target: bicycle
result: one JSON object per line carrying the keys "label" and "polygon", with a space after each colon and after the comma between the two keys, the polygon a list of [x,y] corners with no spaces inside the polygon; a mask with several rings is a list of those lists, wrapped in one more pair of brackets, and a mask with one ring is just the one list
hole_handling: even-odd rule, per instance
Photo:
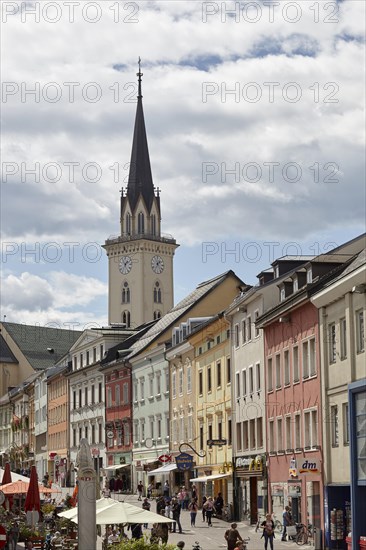
{"label": "bicycle", "polygon": [[224,506],[222,510],[221,519],[227,522],[230,522],[231,520],[231,511],[230,504],[229,506],[228,504]]}
{"label": "bicycle", "polygon": [[314,530],[313,526],[309,524],[307,527],[304,524],[300,523],[301,524],[296,524],[297,531],[297,535],[295,537],[295,541],[298,545],[302,545],[307,544],[308,540],[313,537],[313,532]]}
{"label": "bicycle", "polygon": [[283,526],[280,520],[276,519],[275,515],[273,515],[274,529],[279,533],[281,533],[283,529]]}

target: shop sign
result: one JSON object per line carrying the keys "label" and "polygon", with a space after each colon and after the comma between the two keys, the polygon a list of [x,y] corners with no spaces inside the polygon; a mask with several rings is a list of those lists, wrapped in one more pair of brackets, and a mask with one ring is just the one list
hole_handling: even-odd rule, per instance
{"label": "shop sign", "polygon": [[123,456],[122,455],[119,459],[119,461],[120,465],[125,464],[126,464],[126,458]]}
{"label": "shop sign", "polygon": [[300,474],[315,473],[317,474],[320,473],[320,461],[318,460],[313,460],[315,459],[309,460],[307,459],[301,463],[299,469]]}
{"label": "shop sign", "polygon": [[262,472],[263,470],[263,461],[261,456],[257,455],[255,458],[251,458],[237,457],[235,463],[236,468],[242,468],[246,469],[250,471],[258,471]]}
{"label": "shop sign", "polygon": [[143,469],[142,462],[141,460],[137,460],[136,463],[136,470],[138,471],[142,471]]}
{"label": "shop sign", "polygon": [[290,460],[289,471],[289,478],[297,478],[298,476],[297,462],[295,458],[294,457]]}
{"label": "shop sign", "polygon": [[192,469],[193,465],[193,457],[187,453],[182,452],[178,456],[177,455],[175,459],[177,466],[178,470],[182,470],[184,471]]}
{"label": "shop sign", "polygon": [[163,463],[168,462],[172,461],[171,460],[171,455],[164,454],[160,456],[159,456],[158,460]]}

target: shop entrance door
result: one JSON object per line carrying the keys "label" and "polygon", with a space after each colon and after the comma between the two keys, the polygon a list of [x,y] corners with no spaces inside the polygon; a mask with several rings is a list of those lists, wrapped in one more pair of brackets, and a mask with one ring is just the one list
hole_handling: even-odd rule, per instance
{"label": "shop entrance door", "polygon": [[258,498],[257,481],[257,477],[250,477],[250,523],[254,525],[257,521],[258,513]]}

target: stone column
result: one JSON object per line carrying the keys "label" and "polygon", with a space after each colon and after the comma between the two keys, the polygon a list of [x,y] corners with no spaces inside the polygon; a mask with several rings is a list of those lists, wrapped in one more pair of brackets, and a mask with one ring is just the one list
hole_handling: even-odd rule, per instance
{"label": "stone column", "polygon": [[94,467],[90,449],[87,439],[81,439],[76,462],[78,469],[78,545],[80,549],[96,550],[96,474]]}

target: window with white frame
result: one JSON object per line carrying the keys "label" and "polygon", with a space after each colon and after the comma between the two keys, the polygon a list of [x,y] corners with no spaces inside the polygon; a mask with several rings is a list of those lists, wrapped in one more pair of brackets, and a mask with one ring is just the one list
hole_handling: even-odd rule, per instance
{"label": "window with white frame", "polygon": [[299,380],[299,357],[298,346],[294,346],[292,350],[292,354],[293,374],[293,379],[294,383],[298,382]]}
{"label": "window with white frame", "polygon": [[244,318],[241,323],[242,331],[242,343],[245,344],[247,340],[246,320]]}
{"label": "window with white frame", "polygon": [[140,381],[140,400],[144,400],[145,398],[145,391],[144,378],[141,378]]}
{"label": "window with white frame", "polygon": [[247,373],[245,368],[242,372],[242,382],[243,396],[246,396],[247,394]]}
{"label": "window with white frame", "polygon": [[126,404],[129,402],[128,393],[128,387],[129,389],[128,383],[123,383],[123,403]]}
{"label": "window with white frame", "polygon": [[247,340],[250,341],[251,341],[252,337],[252,331],[251,316],[248,316],[247,319]]}
{"label": "window with white frame", "polygon": [[156,387],[157,395],[161,395],[161,373],[159,370],[156,374]]}
{"label": "window with white frame", "polygon": [[221,376],[221,361],[217,361],[216,364],[216,384],[218,388],[221,387],[222,383]]}
{"label": "window with white frame", "polygon": [[278,451],[282,451],[283,449],[283,421],[282,417],[278,418],[277,419],[277,449]]}
{"label": "window with white frame", "polygon": [[[260,333],[260,329],[255,325],[254,332],[255,338],[259,337]],[[254,314],[254,322],[255,324],[259,316],[259,312],[257,309]]]}
{"label": "window with white frame", "polygon": [[294,419],[294,432],[295,439],[294,437],[295,445],[295,449],[300,449],[301,447],[301,417],[300,413],[296,413]]}
{"label": "window with white frame", "polygon": [[249,421],[247,420],[242,423],[243,441],[243,450],[248,450],[249,448]]}
{"label": "window with white frame", "polygon": [[285,418],[285,425],[286,445],[286,450],[292,449],[292,426],[291,419],[292,421],[291,415],[287,415]]}
{"label": "window with white frame", "polygon": [[192,441],[193,437],[193,421],[192,410],[188,416],[188,441]]}
{"label": "window with white frame", "polygon": [[284,385],[286,386],[290,384],[290,373],[289,354],[289,350],[285,350],[284,353]]}
{"label": "window with white frame", "polygon": [[179,396],[182,396],[183,394],[183,368],[180,368],[178,372],[179,390]]}
{"label": "window with white frame", "polygon": [[160,440],[161,440],[162,436],[162,418],[160,414],[159,414],[157,415],[156,416],[156,423],[157,439]]}
{"label": "window with white frame", "polygon": [[176,397],[176,370],[173,370],[172,373],[172,398],[175,399]]}
{"label": "window with white frame", "polygon": [[236,425],[236,441],[237,445],[236,446],[238,451],[241,451],[242,449],[242,427],[240,422],[239,421]]}
{"label": "window with white frame", "polygon": [[169,369],[166,369],[165,372],[165,391],[168,392],[169,392],[170,388],[170,376]]}
{"label": "window with white frame", "polygon": [[357,353],[359,353],[364,352],[365,348],[365,340],[364,319],[364,311],[359,309],[356,313],[356,337]]}
{"label": "window with white frame", "polygon": [[261,417],[257,418],[257,442],[258,448],[262,448],[263,446],[263,419],[264,418]]}
{"label": "window with white frame", "polygon": [[235,380],[236,378],[236,385],[235,383],[236,389],[236,398],[240,398],[241,393],[240,390],[240,375],[237,371],[236,375]]}
{"label": "window with white frame", "polygon": [[342,407],[343,427],[343,444],[345,445],[349,445],[349,410],[348,403],[343,403]]}
{"label": "window with white frame", "polygon": [[115,387],[115,404],[116,406],[120,405],[120,386],[118,383]]}
{"label": "window with white frame", "polygon": [[140,420],[141,439],[143,443],[145,440],[145,420]]}
{"label": "window with white frame", "polygon": [[250,448],[252,449],[256,449],[256,419],[250,419],[249,423],[250,435]]}
{"label": "window with white frame", "polygon": [[237,323],[234,327],[234,345],[236,348],[239,347],[239,326]]}
{"label": "window with white frame", "polygon": [[260,363],[256,363],[256,367],[255,365],[256,371],[256,384],[257,392],[261,391],[261,374]]}
{"label": "window with white frame", "polygon": [[274,452],[275,450],[274,430],[274,420],[269,420],[269,452]]}
{"label": "window with white frame", "polygon": [[227,384],[231,383],[231,361],[230,357],[227,357],[226,360],[226,382]]}
{"label": "window with white frame", "polygon": [[124,446],[128,446],[130,443],[130,426],[128,422],[127,421],[124,425]]}
{"label": "window with white frame", "polygon": [[198,385],[199,395],[203,395],[203,371],[199,371],[198,376]]}
{"label": "window with white frame", "polygon": [[312,410],[304,412],[304,443],[306,448],[312,448],[318,444],[318,435],[317,414],[317,409]]}
{"label": "window with white frame", "polygon": [[335,323],[332,323],[328,325],[328,332],[329,352],[329,363],[333,363],[336,362],[336,327]]}
{"label": "window with white frame", "polygon": [[275,358],[276,372],[276,389],[282,388],[281,387],[281,358],[280,354],[277,354]]}
{"label": "window with white frame", "polygon": [[249,394],[252,394],[254,391],[254,385],[253,372],[253,368],[251,365],[249,368]]}
{"label": "window with white frame", "polygon": [[169,439],[170,437],[170,420],[169,413],[165,413],[165,417],[166,433],[166,438]]}
{"label": "window with white frame", "polygon": [[207,369],[207,391],[210,392],[212,391],[212,375],[211,368],[210,365]]}
{"label": "window with white frame", "polygon": [[267,377],[268,387],[268,391],[273,391],[273,370],[272,359],[270,356],[267,361]]}
{"label": "window with white frame", "polygon": [[134,381],[134,400],[135,402],[138,401],[138,382],[136,381]]}
{"label": "window with white frame", "polygon": [[338,409],[338,405],[334,405],[330,407],[331,434],[331,441],[332,447],[338,447],[339,445],[339,426]]}
{"label": "window with white frame", "polygon": [[302,367],[303,379],[305,379],[309,378],[309,343],[310,342],[306,341],[302,343]]}
{"label": "window with white frame", "polygon": [[192,369],[191,365],[188,365],[186,370],[187,374],[187,392],[188,394],[192,392]]}
{"label": "window with white frame", "polygon": [[152,397],[154,396],[154,379],[152,375],[150,376],[149,377],[149,396]]}
{"label": "window with white frame", "polygon": [[150,431],[150,435],[151,439],[154,439],[154,417],[152,416],[149,417]]}
{"label": "window with white frame", "polygon": [[112,406],[112,391],[111,387],[108,387],[107,390],[107,406],[110,407]]}
{"label": "window with white frame", "polygon": [[200,424],[199,429],[199,440],[200,450],[202,450],[204,446],[204,428],[202,424]]}
{"label": "window with white frame", "polygon": [[344,318],[340,320],[340,348],[341,360],[344,360],[347,356],[347,328],[346,319]]}
{"label": "window with white frame", "polygon": [[315,376],[317,371],[316,364],[316,347],[315,338],[311,338],[308,343],[309,347],[308,349],[309,353],[309,372],[310,376]]}

